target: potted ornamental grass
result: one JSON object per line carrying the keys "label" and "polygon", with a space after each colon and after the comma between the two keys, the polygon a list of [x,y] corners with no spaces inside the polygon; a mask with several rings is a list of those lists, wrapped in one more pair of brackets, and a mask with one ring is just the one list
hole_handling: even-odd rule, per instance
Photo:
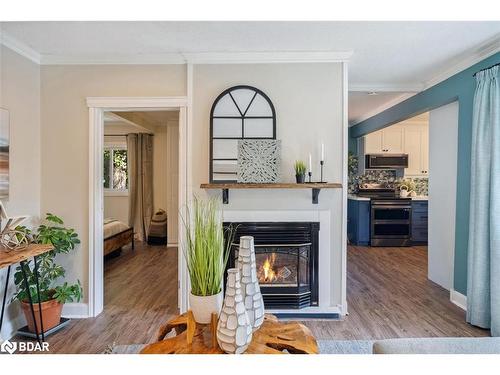
{"label": "potted ornamental grass", "polygon": [[303,183],[305,182],[306,166],[304,162],[300,160],[297,160],[294,164],[294,165],[296,180],[297,183]]}
{"label": "potted ornamental grass", "polygon": [[[206,324],[210,322],[212,313],[219,314],[223,303],[223,279],[233,237],[233,231],[229,228],[225,234],[219,211],[219,205],[216,199],[201,200],[195,196],[191,209],[188,209],[188,216],[184,223],[186,230],[186,243],[183,249],[187,264],[191,288],[189,296],[189,304],[196,322]],[[226,233],[226,243],[224,239]]]}
{"label": "potted ornamental grass", "polygon": [[[63,220],[53,214],[47,213],[44,223],[33,231],[25,227],[18,227],[17,230],[24,232],[32,243],[45,244],[51,244],[54,249],[37,257],[39,288],[39,295],[37,288],[34,270],[34,264],[32,260],[26,262],[24,269],[28,282],[28,286],[32,299],[35,312],[36,326],[39,334],[41,330],[39,308],[39,301],[41,305],[43,326],[45,332],[58,325],[60,322],[63,305],[68,302],[79,302],[82,297],[82,288],[79,280],[73,284],[58,281],[65,277],[65,270],[61,265],[56,263],[56,255],[70,253],[80,241],[74,229],[65,228]],[[14,281],[17,288],[13,300],[19,300],[28,324],[29,330],[34,333],[35,327],[31,311],[25,282],[24,282],[22,266],[18,265],[14,277]]]}

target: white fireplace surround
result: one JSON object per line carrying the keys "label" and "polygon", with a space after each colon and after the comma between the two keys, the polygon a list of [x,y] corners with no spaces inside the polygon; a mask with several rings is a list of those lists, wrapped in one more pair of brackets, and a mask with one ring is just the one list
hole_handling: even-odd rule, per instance
{"label": "white fireplace surround", "polygon": [[332,275],[334,271],[333,264],[331,234],[331,209],[318,208],[314,209],[289,210],[283,209],[276,210],[250,209],[223,209],[223,220],[226,222],[320,222],[319,241],[318,277],[319,283],[319,305],[298,310],[265,310],[269,313],[318,314],[342,314],[341,307],[334,303]]}

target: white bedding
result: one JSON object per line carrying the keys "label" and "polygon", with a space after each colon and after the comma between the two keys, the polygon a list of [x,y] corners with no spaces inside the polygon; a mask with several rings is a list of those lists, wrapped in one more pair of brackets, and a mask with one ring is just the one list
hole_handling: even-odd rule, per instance
{"label": "white bedding", "polygon": [[103,234],[105,240],[106,239],[115,235],[129,228],[129,226],[122,222],[112,218],[106,218],[107,219],[104,219]]}

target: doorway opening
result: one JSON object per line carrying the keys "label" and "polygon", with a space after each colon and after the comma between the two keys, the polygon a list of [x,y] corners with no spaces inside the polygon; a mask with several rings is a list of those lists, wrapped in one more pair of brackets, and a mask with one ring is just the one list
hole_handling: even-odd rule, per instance
{"label": "doorway opening", "polygon": [[177,298],[178,201],[179,131],[179,109],[173,108],[168,110],[150,111],[104,111],[103,160],[103,201],[104,211],[103,240],[104,266],[104,311],[110,314],[114,311],[140,310],[144,308],[156,310],[161,309],[163,314],[174,314],[178,313]]}
{"label": "doorway opening", "polygon": [[[347,294],[351,312],[362,315],[368,313],[371,307],[378,306],[374,322],[380,317],[379,324],[389,321],[393,322],[386,333],[393,337],[408,337],[409,330],[416,336],[435,331],[434,322],[438,322],[451,332],[455,329],[447,321],[463,322],[465,313],[450,302],[450,294],[453,290],[458,123],[458,103],[454,102],[366,135],[358,143],[358,155],[351,155],[349,177],[348,228]],[[429,305],[439,306],[438,310],[428,309]]]}
{"label": "doorway opening", "polygon": [[[179,255],[183,236],[183,227],[179,224],[187,199],[188,190],[187,139],[187,99],[183,97],[170,98],[87,98],[90,118],[89,223],[89,316],[96,316],[110,308],[121,312],[142,307],[165,314],[174,314],[185,307],[185,293],[187,282],[184,259]],[[151,290],[152,285],[159,290]]]}

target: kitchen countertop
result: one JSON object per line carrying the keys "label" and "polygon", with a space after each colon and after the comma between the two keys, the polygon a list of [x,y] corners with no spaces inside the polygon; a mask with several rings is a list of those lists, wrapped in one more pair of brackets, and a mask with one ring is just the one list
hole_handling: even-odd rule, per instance
{"label": "kitchen countertop", "polygon": [[[370,198],[366,197],[361,197],[357,195],[353,194],[348,194],[348,199],[360,201],[370,201]],[[412,200],[419,201],[428,201],[428,196],[418,196],[414,197],[411,197]]]}
{"label": "kitchen countertop", "polygon": [[370,201],[370,198],[366,197],[361,197],[357,195],[352,194],[348,194],[348,199],[360,201]]}

